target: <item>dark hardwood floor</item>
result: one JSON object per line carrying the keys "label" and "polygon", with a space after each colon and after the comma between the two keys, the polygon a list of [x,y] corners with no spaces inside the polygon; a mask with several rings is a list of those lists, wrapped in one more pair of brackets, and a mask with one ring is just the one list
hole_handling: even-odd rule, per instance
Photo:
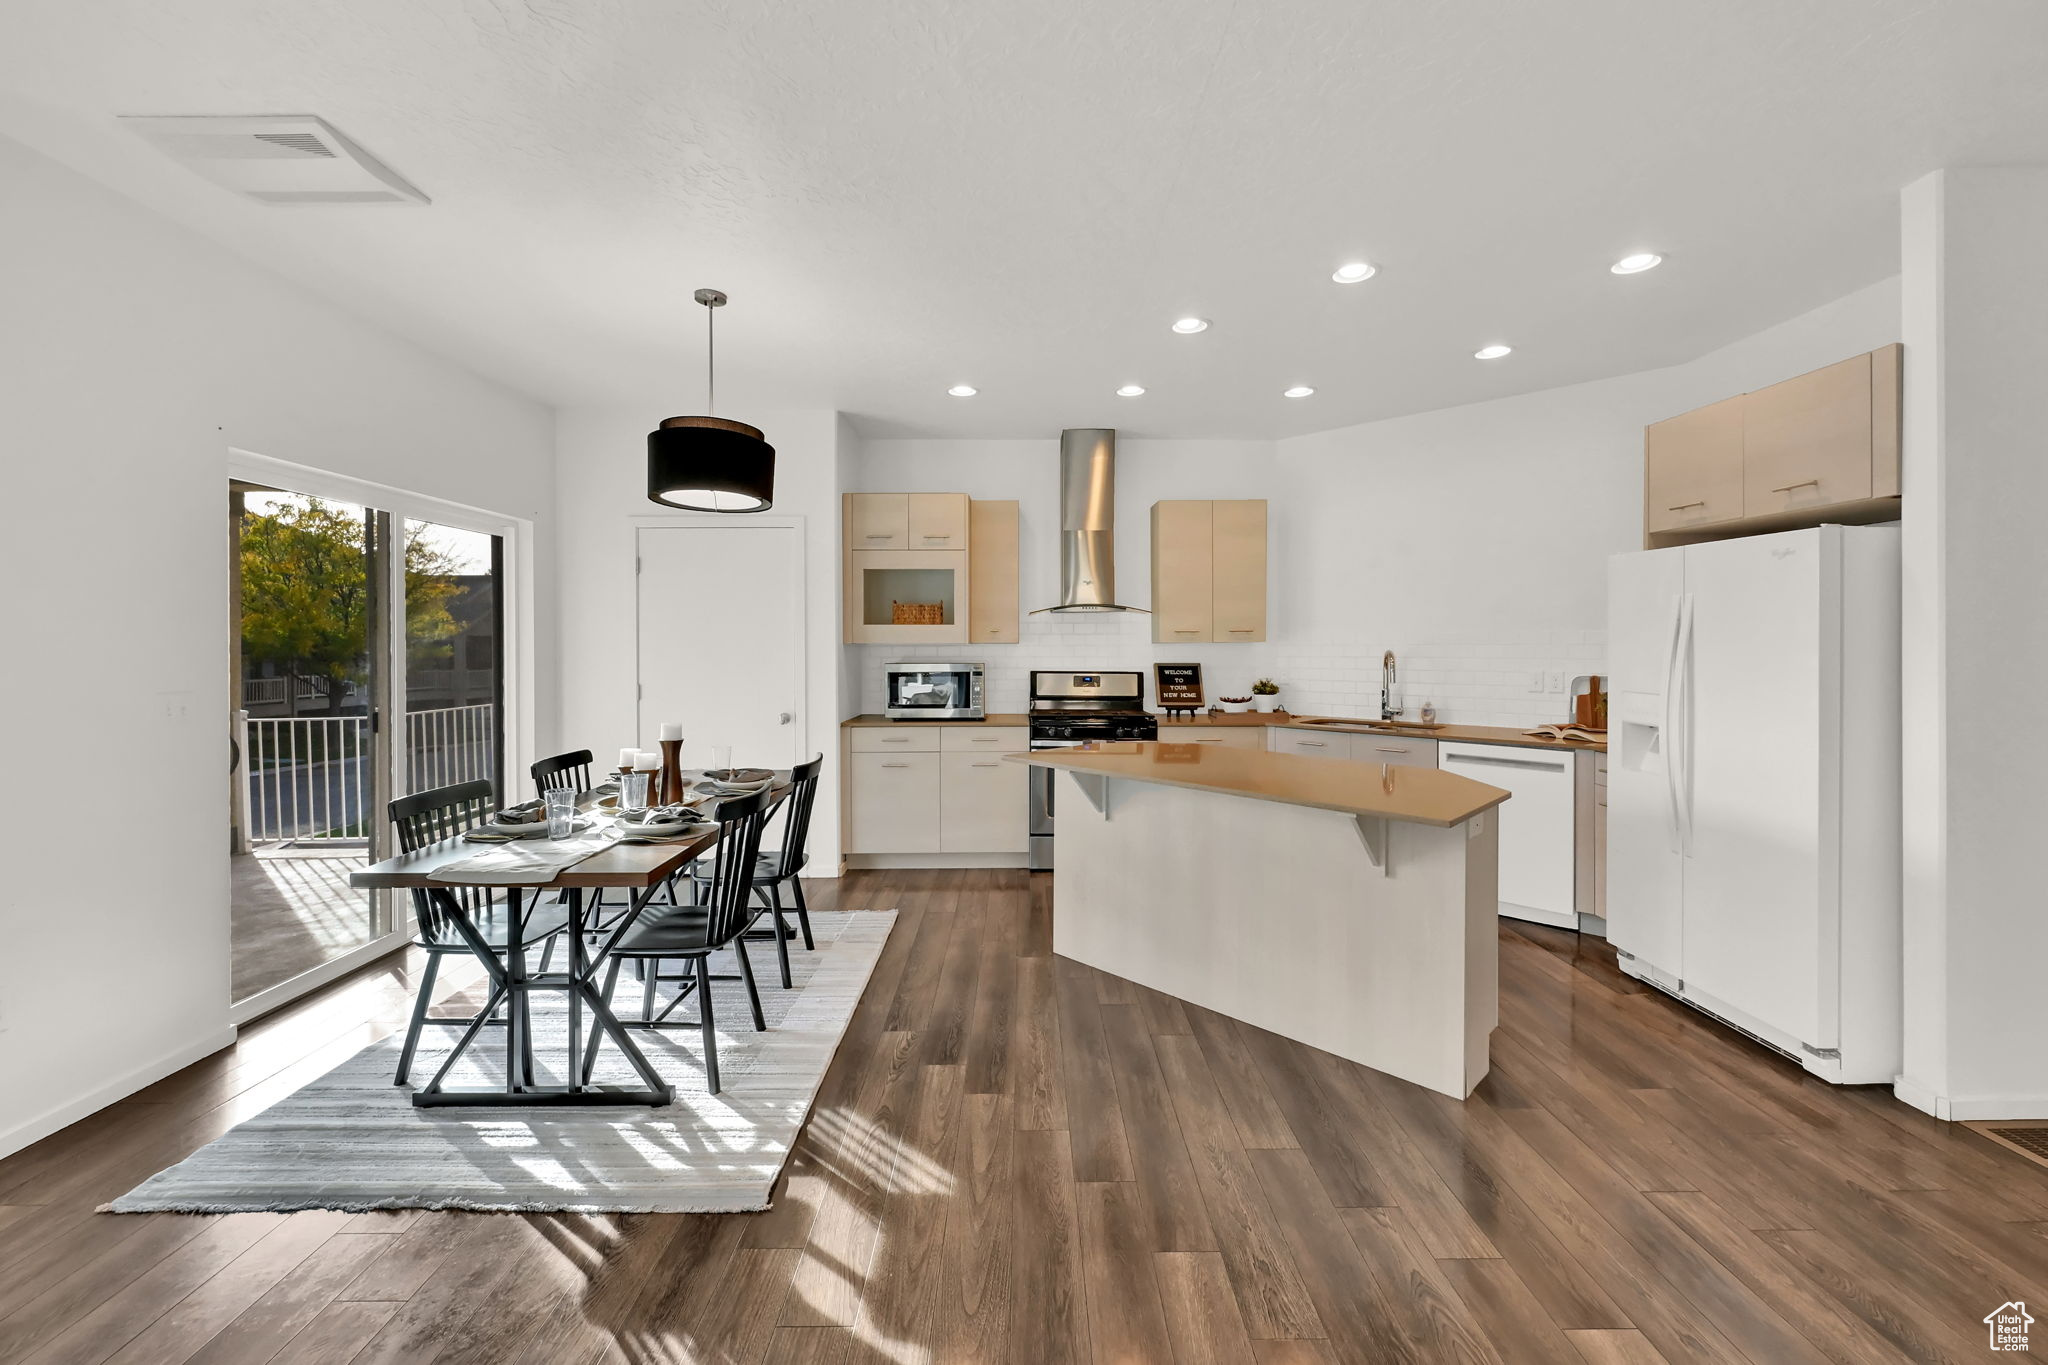
{"label": "dark hardwood floor", "polygon": [[1505,1365],[1973,1361],[1987,1354],[1982,1316],[2011,1298],[2034,1304],[2048,1342],[2048,1171],[1869,1089],[1834,1089],[1624,978],[1596,940],[1503,924],[1501,1017],[1491,1077],[1462,1105],[1050,954],[1050,878],[1014,872],[865,873],[812,889],[813,906],[903,911],[769,1214],[739,1216],[344,1214],[119,1217],[92,1210],[401,1022],[409,969],[402,961],[348,980],[246,1030],[241,1043],[0,1164],[0,1362],[690,1362],[1252,1363],[1499,1361]]}

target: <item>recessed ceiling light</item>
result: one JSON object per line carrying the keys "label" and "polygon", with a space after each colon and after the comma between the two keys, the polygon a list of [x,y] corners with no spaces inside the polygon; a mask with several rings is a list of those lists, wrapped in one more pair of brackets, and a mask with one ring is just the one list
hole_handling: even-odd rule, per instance
{"label": "recessed ceiling light", "polygon": [[1209,320],[1203,318],[1190,316],[1179,319],[1172,324],[1173,331],[1182,334],[1192,334],[1202,332],[1210,326]]}
{"label": "recessed ceiling light", "polygon": [[1610,267],[1611,273],[1619,275],[1626,275],[1644,272],[1654,268],[1662,262],[1662,256],[1654,253],[1639,253],[1627,256],[1618,261]]}
{"label": "recessed ceiling light", "polygon": [[1283,396],[1292,399],[1304,398],[1313,394],[1314,388],[1304,385],[1297,385],[1284,390]]}
{"label": "recessed ceiling light", "polygon": [[1493,344],[1481,348],[1474,353],[1476,359],[1489,360],[1505,357],[1511,353],[1512,348],[1502,344]]}
{"label": "recessed ceiling light", "polygon": [[978,391],[975,387],[965,384],[956,384],[947,390],[948,394],[957,398],[967,398],[975,396]]}
{"label": "recessed ceiling light", "polygon": [[1376,267],[1366,262],[1352,262],[1340,266],[1332,275],[1333,281],[1346,284],[1361,282],[1371,278],[1376,274]]}
{"label": "recessed ceiling light", "polygon": [[1143,395],[1146,391],[1142,386],[1135,384],[1127,384],[1120,387],[1116,390],[1117,396],[1129,398]]}

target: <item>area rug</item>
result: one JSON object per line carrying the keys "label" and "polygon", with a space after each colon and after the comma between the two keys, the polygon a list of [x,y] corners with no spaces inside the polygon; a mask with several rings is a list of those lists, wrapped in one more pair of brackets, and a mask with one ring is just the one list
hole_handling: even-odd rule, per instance
{"label": "area rug", "polygon": [[[793,990],[780,989],[772,942],[749,945],[769,1030],[755,1032],[740,981],[713,982],[722,1092],[707,1093],[696,1029],[633,1030],[632,1037],[677,1095],[666,1108],[416,1109],[409,1089],[392,1084],[401,1036],[378,1042],[105,1207],[114,1213],[422,1209],[601,1212],[735,1212],[763,1209],[896,919],[892,911],[813,912],[816,952],[792,945]],[[543,1071],[566,1056],[566,1008],[538,995],[532,1005],[536,1058]],[[449,1086],[495,1083],[502,1077],[503,1031],[494,1028],[450,1072]],[[436,1072],[460,1030],[430,1026],[423,1035],[413,1075],[422,1084]],[[635,1076],[614,1045],[605,1045],[593,1079],[631,1084]],[[617,983],[617,1007],[622,1016],[637,1016],[641,989],[628,965]],[[737,971],[728,952],[711,958],[713,973]],[[685,1001],[671,1017],[694,1018],[694,1001]]]}

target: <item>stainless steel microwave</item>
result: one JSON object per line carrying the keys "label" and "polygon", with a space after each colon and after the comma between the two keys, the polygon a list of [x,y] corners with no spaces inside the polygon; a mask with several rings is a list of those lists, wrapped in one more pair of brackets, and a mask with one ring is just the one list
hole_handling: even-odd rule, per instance
{"label": "stainless steel microwave", "polygon": [[978,663],[912,661],[885,664],[885,715],[894,720],[984,719],[984,664]]}

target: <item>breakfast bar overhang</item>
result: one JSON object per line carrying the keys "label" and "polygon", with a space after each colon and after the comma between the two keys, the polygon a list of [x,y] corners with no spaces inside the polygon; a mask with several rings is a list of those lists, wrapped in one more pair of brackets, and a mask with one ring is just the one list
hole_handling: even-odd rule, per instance
{"label": "breakfast bar overhang", "polygon": [[1191,743],[1143,742],[1036,751],[1007,760],[1054,769],[1059,820],[1054,889],[1054,952],[1461,1100],[1487,1073],[1489,1037],[1497,1021],[1497,808],[1509,792],[1432,768],[1356,763]]}

